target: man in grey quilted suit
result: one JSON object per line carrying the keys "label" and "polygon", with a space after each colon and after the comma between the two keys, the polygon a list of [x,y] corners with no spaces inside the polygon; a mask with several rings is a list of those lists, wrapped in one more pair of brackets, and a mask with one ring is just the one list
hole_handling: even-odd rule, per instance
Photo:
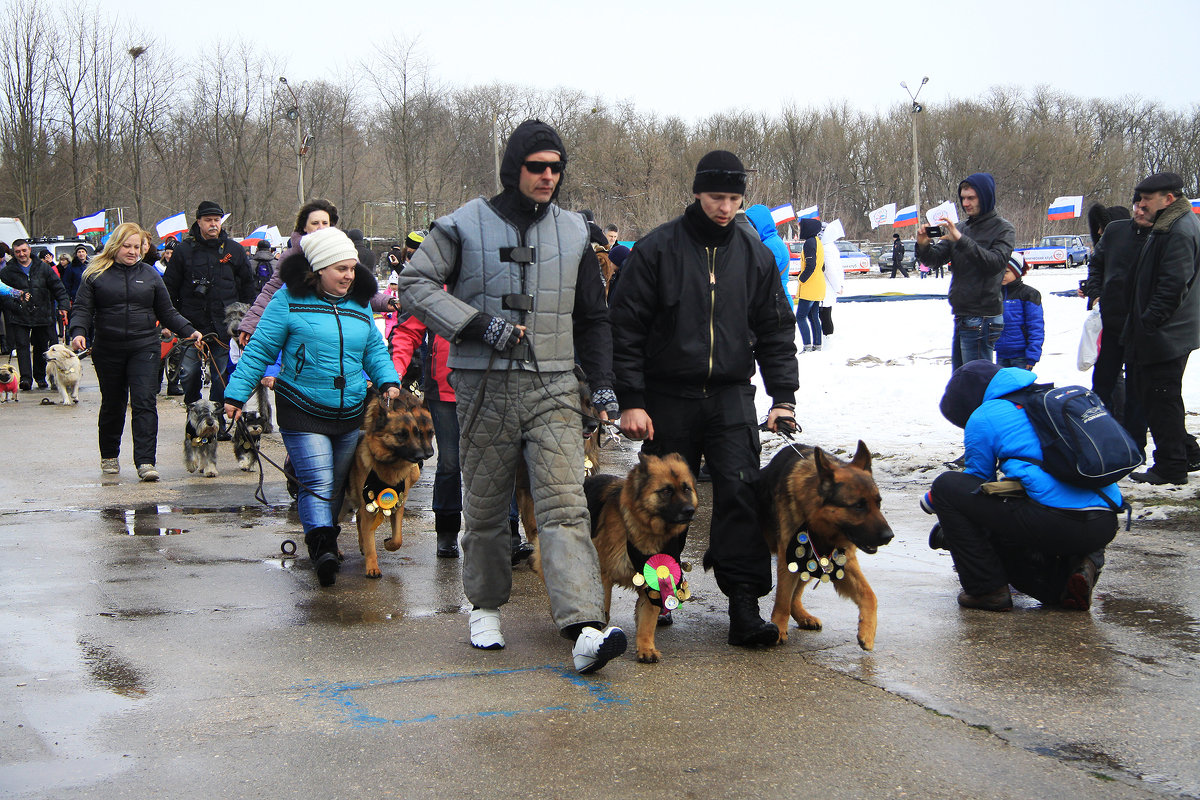
{"label": "man in grey quilted suit", "polygon": [[490,200],[478,198],[437,221],[422,246],[399,274],[398,290],[403,307],[452,344],[448,360],[457,400],[464,493],[463,584],[470,603],[470,643],[481,650],[503,648],[498,609],[508,601],[511,588],[511,550],[508,511],[516,473],[523,459],[528,468],[539,533],[542,564],[554,620],[564,636],[575,640],[574,663],[579,673],[592,673],[626,650],[626,635],[617,627],[604,628],[603,593],[582,485],[584,464],[578,385],[573,371],[576,353],[588,377],[597,407],[615,414],[617,407],[612,385],[611,336],[600,273],[583,217],[555,205],[567,159],[562,140],[551,127],[537,120],[526,120],[510,135],[501,169],[502,192]]}

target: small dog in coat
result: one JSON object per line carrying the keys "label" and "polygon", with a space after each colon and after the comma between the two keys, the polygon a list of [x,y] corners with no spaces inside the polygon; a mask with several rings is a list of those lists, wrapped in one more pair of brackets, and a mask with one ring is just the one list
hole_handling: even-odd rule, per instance
{"label": "small dog in coat", "polygon": [[199,400],[188,406],[184,443],[184,464],[189,473],[199,473],[206,477],[214,477],[218,475],[216,464],[220,415],[214,402],[207,400]]}
{"label": "small dog in coat", "polygon": [[78,403],[78,387],[82,372],[81,362],[77,355],[68,347],[62,344],[54,344],[45,352],[46,364],[46,378],[50,384],[58,389],[60,396],[60,404],[65,405]]}
{"label": "small dog in coat", "polygon": [[0,364],[0,402],[18,402],[19,381],[20,377],[18,369],[15,364],[7,363],[9,364]]}

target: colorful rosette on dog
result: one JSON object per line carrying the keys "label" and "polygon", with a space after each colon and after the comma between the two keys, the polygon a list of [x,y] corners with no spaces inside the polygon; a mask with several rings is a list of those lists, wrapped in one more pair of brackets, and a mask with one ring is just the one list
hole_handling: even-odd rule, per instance
{"label": "colorful rosette on dog", "polygon": [[386,516],[390,516],[393,512],[393,510],[400,500],[398,492],[394,488],[388,487],[383,489],[375,496],[372,492],[371,502],[366,503],[366,509],[370,512],[381,511]]}
{"label": "colorful rosette on dog", "polygon": [[661,605],[668,610],[673,610],[679,606],[680,602],[690,599],[690,589],[682,577],[682,568],[674,558],[666,554],[657,554],[648,558],[641,573],[634,575],[633,582],[637,587],[645,586],[651,599],[661,599]]}

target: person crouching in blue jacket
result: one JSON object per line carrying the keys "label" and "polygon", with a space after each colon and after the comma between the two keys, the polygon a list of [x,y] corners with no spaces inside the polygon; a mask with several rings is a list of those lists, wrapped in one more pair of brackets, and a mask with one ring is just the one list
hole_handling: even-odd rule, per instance
{"label": "person crouching in blue jacket", "polygon": [[1022,279],[1028,269],[1020,252],[1014,252],[1010,257],[1002,282],[1002,294],[1004,313],[1004,328],[995,346],[996,363],[1001,366],[1031,369],[1040,361],[1044,339],[1044,322],[1041,295],[1035,288],[1024,283]]}
{"label": "person crouching in blue jacket", "polygon": [[225,412],[234,422],[241,414],[241,409],[265,373],[282,352],[282,367],[275,380],[276,410],[280,432],[300,485],[297,506],[310,556],[322,587],[334,584],[339,566],[336,523],[343,499],[343,487],[353,460],[366,405],[367,382],[363,370],[388,399],[399,398],[399,379],[373,316],[369,301],[378,291],[376,279],[358,262],[354,244],[341,230],[330,227],[311,232],[300,240],[301,251],[285,259],[279,267],[284,286],[271,299],[241,357],[225,393]]}
{"label": "person crouching in blue jacket", "polygon": [[[921,506],[936,513],[940,524],[930,533],[930,547],[950,550],[963,590],[957,598],[962,607],[1004,612],[1013,608],[1010,585],[1045,604],[1083,610],[1090,608],[1092,590],[1103,561],[1103,548],[1114,538],[1119,523],[1113,509],[1124,503],[1115,483],[1096,491],[1066,484],[1025,459],[1042,460],[1042,448],[1025,410],[1004,396],[1033,384],[1037,375],[1026,369],[1002,368],[986,360],[974,360],[954,371],[939,406],[946,419],[964,430],[965,472],[945,472],[935,479]],[[1006,479],[1019,481],[1025,494],[1011,496],[983,494],[981,485],[997,480],[998,467]]]}

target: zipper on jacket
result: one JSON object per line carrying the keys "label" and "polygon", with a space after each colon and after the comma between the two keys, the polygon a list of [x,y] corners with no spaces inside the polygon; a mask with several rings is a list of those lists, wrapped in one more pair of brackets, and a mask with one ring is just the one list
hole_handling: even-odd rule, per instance
{"label": "zipper on jacket", "polygon": [[717,250],[716,246],[711,248],[705,247],[708,262],[709,274],[710,306],[709,323],[709,345],[708,368],[703,392],[707,395],[707,383],[712,377],[714,366],[715,338],[715,288],[716,284],[715,265]]}
{"label": "zipper on jacket", "polygon": [[306,358],[306,346],[302,343],[296,352],[295,358],[297,363],[296,368],[296,376],[299,377],[304,369]]}
{"label": "zipper on jacket", "polygon": [[[339,377],[341,381],[339,400],[339,410],[344,411],[346,381],[345,376],[344,353],[344,337],[337,302],[330,301],[333,308],[334,315],[338,330],[339,346]],[[368,313],[370,313],[370,308],[368,305]]]}

